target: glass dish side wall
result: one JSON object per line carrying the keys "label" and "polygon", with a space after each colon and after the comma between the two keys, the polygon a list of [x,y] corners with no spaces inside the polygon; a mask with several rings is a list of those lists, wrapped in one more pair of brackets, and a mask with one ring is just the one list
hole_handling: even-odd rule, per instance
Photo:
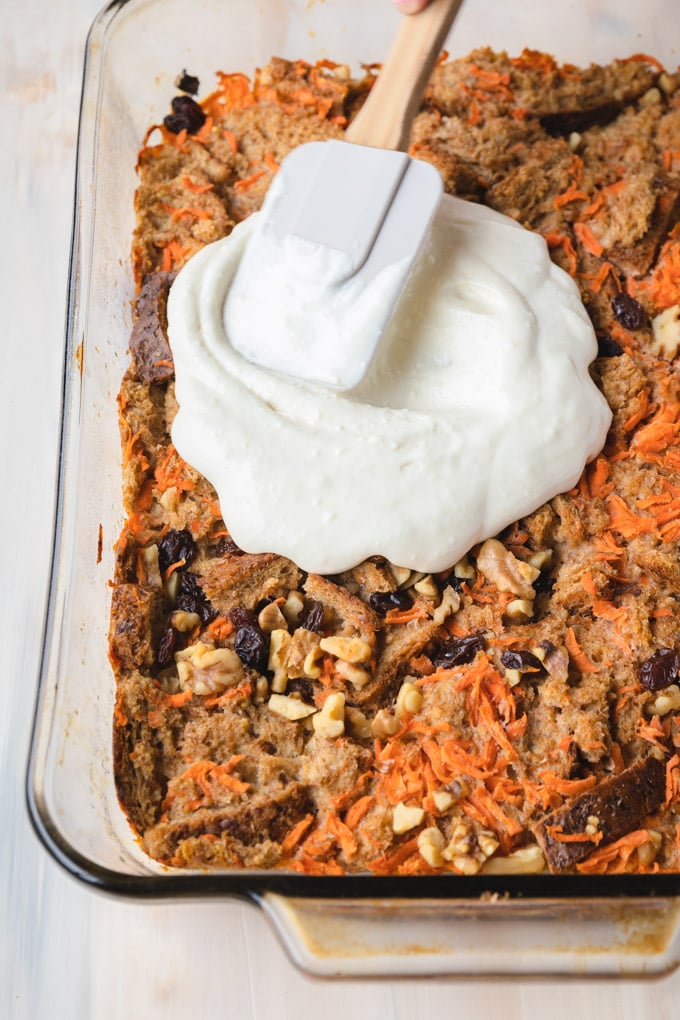
{"label": "glass dish side wall", "polygon": [[[65,360],[65,396],[62,460],[53,575],[29,785],[29,801],[36,828],[61,863],[85,880],[111,891],[147,896],[235,894],[252,895],[271,889],[307,896],[393,897],[404,893],[394,880],[308,881],[302,876],[172,874],[142,855],[117,804],[112,777],[111,746],[113,682],[106,654],[109,602],[107,582],[113,571],[113,546],[121,524],[120,457],[115,398],[126,364],[133,286],[129,261],[136,155],[147,128],[166,114],[177,75],[185,68],[200,77],[202,92],[209,91],[216,69],[251,71],[274,55],[313,60],[326,56],[353,65],[384,58],[398,16],[386,0],[302,0],[209,0],[198,5],[182,0],[132,0],[112,4],[98,16],[89,38],[84,81]],[[480,0],[462,9],[448,44],[454,55],[484,44],[517,53],[526,46],[553,51],[561,60],[607,60],[645,49],[672,67],[677,63],[672,34],[663,29],[672,21],[670,3],[654,2],[641,30],[637,5],[625,0],[615,5],[587,1],[574,10],[553,9],[541,0],[509,5]],[[504,891],[530,898],[626,895],[620,884],[605,881],[585,884],[533,876],[522,879],[415,883],[410,895],[475,899],[483,892]],[[653,882],[625,885],[631,896],[674,895],[679,889],[672,875]]]}

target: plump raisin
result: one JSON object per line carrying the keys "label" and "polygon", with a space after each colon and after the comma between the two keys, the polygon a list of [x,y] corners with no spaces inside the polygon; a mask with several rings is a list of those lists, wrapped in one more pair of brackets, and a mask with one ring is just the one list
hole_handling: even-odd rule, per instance
{"label": "plump raisin", "polygon": [[639,670],[639,678],[642,686],[651,691],[659,691],[665,689],[676,681],[680,667],[680,657],[674,649],[668,648],[660,648],[652,656],[642,663]]}
{"label": "plump raisin", "polygon": [[235,628],[235,634],[234,649],[244,663],[259,672],[264,673],[268,667],[269,649],[269,636],[264,633],[259,626],[256,613],[244,606],[235,606],[229,612],[229,617]]}
{"label": "plump raisin", "polygon": [[188,571],[181,571],[179,578],[178,589],[175,603],[177,608],[189,612],[197,613],[203,624],[210,622],[217,614],[201,588],[195,575]]}
{"label": "plump raisin", "polygon": [[615,296],[612,301],[612,309],[617,322],[626,329],[632,331],[644,328],[648,322],[647,315],[642,305],[634,298],[627,293],[622,291]]}
{"label": "plump raisin", "polygon": [[407,610],[411,608],[411,598],[407,591],[401,590],[396,591],[380,592],[373,592],[369,597],[369,604],[379,615],[384,616],[391,610]]}
{"label": "plump raisin", "polygon": [[258,626],[256,613],[244,606],[236,606],[229,610],[228,615],[236,630],[244,626],[251,626],[256,627]]}
{"label": "plump raisin", "polygon": [[459,638],[452,638],[441,643],[438,648],[432,660],[436,668],[446,669],[472,662],[479,651],[484,650],[484,640],[481,635],[471,635]]}
{"label": "plump raisin", "polygon": [[159,568],[162,574],[172,565],[183,560],[182,569],[186,568],[192,561],[196,552],[196,545],[188,529],[180,530],[170,529],[159,542],[158,549],[158,556]]}
{"label": "plump raisin", "polygon": [[543,666],[539,658],[529,651],[523,650],[506,650],[500,655],[500,660],[503,666],[508,669],[535,671],[541,671]]}
{"label": "plump raisin", "polygon": [[164,117],[164,124],[168,131],[178,135],[182,130],[186,130],[189,134],[195,134],[202,127],[206,120],[206,115],[198,103],[188,95],[175,96],[171,104],[173,113]]}
{"label": "plump raisin", "polygon": [[269,654],[269,637],[257,625],[245,624],[236,629],[234,648],[237,654],[244,664],[261,673],[267,670]]}
{"label": "plump raisin", "polygon": [[598,337],[597,341],[598,345],[598,357],[607,358],[620,357],[624,352],[622,345],[608,335]]}
{"label": "plump raisin", "polygon": [[185,68],[177,80],[176,84],[178,89],[193,96],[197,95],[199,90],[200,84],[199,80],[196,76],[189,74]]}
{"label": "plump raisin", "polygon": [[168,621],[161,637],[157,651],[156,660],[158,667],[164,668],[171,664],[173,660],[173,654],[177,650],[179,633]]}
{"label": "plump raisin", "polygon": [[322,602],[315,600],[308,600],[302,613],[299,620],[299,626],[307,630],[319,633],[323,627],[324,613],[324,607]]}

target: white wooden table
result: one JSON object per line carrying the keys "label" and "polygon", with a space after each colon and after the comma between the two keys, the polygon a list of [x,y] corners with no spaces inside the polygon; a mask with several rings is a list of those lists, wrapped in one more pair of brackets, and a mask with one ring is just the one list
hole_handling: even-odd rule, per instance
{"label": "white wooden table", "polygon": [[588,981],[482,981],[322,982],[303,977],[288,961],[262,916],[253,908],[235,903],[150,905],[99,897],[63,873],[33,837],[24,807],[24,774],[38,667],[41,623],[47,587],[58,441],[62,349],[77,121],[84,40],[101,0],[5,0],[0,6],[0,219],[4,240],[0,253],[0,401],[1,443],[0,614],[1,628],[0,727],[0,1020],[107,1020],[229,1017],[233,1020],[338,1020],[353,1016],[386,1020],[439,1020],[443,1017],[629,1020],[668,1020],[680,1016],[680,974],[653,982]]}

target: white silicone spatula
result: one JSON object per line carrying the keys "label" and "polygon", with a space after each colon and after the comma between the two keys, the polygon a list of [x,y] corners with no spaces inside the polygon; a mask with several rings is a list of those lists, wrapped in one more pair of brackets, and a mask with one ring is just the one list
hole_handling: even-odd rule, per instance
{"label": "white silicone spatula", "polygon": [[440,175],[430,164],[410,158],[406,153],[411,125],[431,72],[462,0],[433,0],[420,14],[404,16],[391,50],[365,104],[341,141],[315,142],[298,147],[283,162],[271,186],[229,290],[224,313],[226,331],[234,348],[252,363],[300,379],[343,390],[352,388],[362,379],[400,297],[443,193]]}

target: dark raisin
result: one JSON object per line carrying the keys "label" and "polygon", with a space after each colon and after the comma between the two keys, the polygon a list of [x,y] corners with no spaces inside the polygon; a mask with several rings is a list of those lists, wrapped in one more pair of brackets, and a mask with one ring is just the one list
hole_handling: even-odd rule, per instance
{"label": "dark raisin", "polygon": [[174,653],[177,648],[179,634],[168,620],[160,640],[156,658],[157,665],[161,668],[165,668],[172,663]]}
{"label": "dark raisin", "polygon": [[234,625],[237,630],[241,627],[246,626],[258,627],[257,617],[254,611],[248,609],[244,606],[236,606],[229,610],[228,616],[230,620]]}
{"label": "dark raisin", "polygon": [[206,120],[206,115],[197,102],[188,95],[174,97],[171,104],[173,113],[164,118],[164,125],[171,133],[178,134],[184,129],[190,134],[194,134],[202,127]]}
{"label": "dark raisin", "polygon": [[245,624],[237,629],[235,637],[234,649],[244,664],[261,673],[265,672],[268,666],[269,650],[269,637],[257,625]]}
{"label": "dark raisin", "polygon": [[178,530],[170,529],[159,542],[158,549],[158,556],[159,568],[162,575],[172,565],[184,560],[182,567],[177,569],[183,569],[191,563],[196,553],[196,546],[192,536],[188,530]]}
{"label": "dark raisin", "polygon": [[436,668],[450,668],[472,662],[479,651],[484,650],[484,640],[481,635],[470,635],[462,638],[452,638],[441,643],[432,659]]}
{"label": "dark raisin", "polygon": [[243,551],[229,535],[221,536],[214,548],[214,555],[219,556],[243,555]]}
{"label": "dark raisin", "polygon": [[177,608],[189,612],[195,612],[200,618],[202,623],[206,624],[215,617],[217,613],[201,588],[195,575],[188,571],[182,571],[179,576],[178,590],[175,602]]}
{"label": "dark raisin", "polygon": [[410,609],[412,604],[411,599],[407,591],[401,590],[396,591],[380,592],[373,592],[369,597],[369,604],[378,614],[384,616],[391,610],[406,610]]}
{"label": "dark raisin", "polygon": [[547,570],[541,570],[538,577],[533,584],[533,588],[537,594],[552,594],[555,584],[555,580]]}
{"label": "dark raisin", "polygon": [[627,293],[622,291],[615,296],[612,301],[612,309],[618,323],[628,330],[634,331],[644,328],[648,322],[647,315],[642,305],[634,298]]}
{"label": "dark raisin", "polygon": [[322,629],[324,617],[324,607],[322,602],[314,600],[309,600],[306,604],[304,610],[299,619],[299,626],[309,631],[318,632]]}
{"label": "dark raisin", "polygon": [[178,89],[193,96],[197,95],[200,85],[199,79],[195,76],[190,74],[184,69],[181,76],[177,79],[176,85]]}
{"label": "dark raisin", "polygon": [[607,358],[619,357],[624,353],[624,349],[618,342],[608,335],[598,337],[598,357]]}
{"label": "dark raisin", "polygon": [[531,671],[539,671],[543,670],[543,666],[539,658],[530,652],[525,650],[505,650],[500,657],[500,661],[505,668],[522,671],[526,670]]}
{"label": "dark raisin", "polygon": [[664,689],[675,682],[680,668],[680,657],[674,649],[668,648],[660,648],[651,657],[641,664],[639,671],[639,678],[642,686],[651,691],[659,691]]}
{"label": "dark raisin", "polygon": [[314,696],[314,691],[312,683],[308,680],[304,678],[292,678],[287,681],[286,694],[299,694],[305,703],[313,704]]}

